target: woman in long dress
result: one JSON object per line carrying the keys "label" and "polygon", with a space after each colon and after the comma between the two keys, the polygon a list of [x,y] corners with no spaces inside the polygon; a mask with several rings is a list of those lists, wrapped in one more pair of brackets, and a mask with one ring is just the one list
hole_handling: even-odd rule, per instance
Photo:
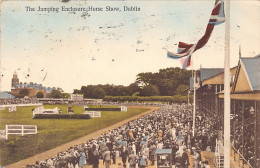
{"label": "woman in long dress", "polygon": [[81,151],[79,151],[78,155],[79,159],[79,163],[77,164],[79,164],[79,168],[83,168],[86,163],[86,156],[84,152],[83,151],[82,149]]}

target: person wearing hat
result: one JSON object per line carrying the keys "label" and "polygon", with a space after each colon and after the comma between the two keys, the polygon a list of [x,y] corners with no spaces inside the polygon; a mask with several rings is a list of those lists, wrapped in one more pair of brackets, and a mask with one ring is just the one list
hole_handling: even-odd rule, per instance
{"label": "person wearing hat", "polygon": [[116,164],[116,147],[114,146],[111,151],[112,161],[113,159],[113,164]]}
{"label": "person wearing hat", "polygon": [[149,150],[150,154],[149,156],[150,156],[151,164],[153,167],[155,160],[156,156],[155,151],[156,151],[156,147],[154,143],[153,142]]}
{"label": "person wearing hat", "polygon": [[194,168],[199,168],[200,158],[200,156],[198,150],[196,150],[195,148],[193,157],[194,159]]}
{"label": "person wearing hat", "polygon": [[103,160],[105,164],[105,168],[109,168],[111,163],[111,153],[107,147],[104,153],[104,154],[103,158],[104,156]]}
{"label": "person wearing hat", "polygon": [[182,159],[182,165],[181,163],[182,167],[183,168],[188,168],[189,164],[190,166],[189,161],[189,157],[186,150],[186,147],[183,148]]}
{"label": "person wearing hat", "polygon": [[147,156],[144,154],[142,155],[141,156],[139,160],[139,166],[137,167],[141,168],[145,168],[148,164]]}
{"label": "person wearing hat", "polygon": [[86,163],[86,156],[83,150],[80,150],[78,154],[78,158],[79,158],[78,164],[80,168],[83,168]]}
{"label": "person wearing hat", "polygon": [[180,151],[177,151],[176,153],[175,160],[176,162],[175,167],[178,168],[183,168],[181,167],[182,165],[182,157]]}
{"label": "person wearing hat", "polygon": [[175,165],[176,163],[176,153],[179,149],[179,146],[174,142],[172,145],[171,150],[172,148],[172,164]]}
{"label": "person wearing hat", "polygon": [[129,168],[135,168],[136,167],[137,159],[138,159],[133,150],[131,153],[131,155],[129,155],[128,161],[130,165]]}
{"label": "person wearing hat", "polygon": [[124,145],[123,148],[121,152],[122,161],[123,163],[123,167],[126,168],[126,162],[128,155],[128,151]]}
{"label": "person wearing hat", "polygon": [[99,168],[99,154],[97,149],[95,149],[93,153],[92,163],[92,167],[95,168]]}

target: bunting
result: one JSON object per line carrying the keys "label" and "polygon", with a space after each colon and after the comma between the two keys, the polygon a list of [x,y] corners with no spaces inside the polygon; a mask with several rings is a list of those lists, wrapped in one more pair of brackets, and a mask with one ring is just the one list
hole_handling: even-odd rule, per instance
{"label": "bunting", "polygon": [[183,60],[183,63],[182,68],[185,69],[189,66],[191,65],[191,57],[194,52],[199,49],[206,45],[211,35],[215,25],[218,25],[224,22],[225,22],[224,7],[224,3],[221,1],[223,0],[216,0],[215,3],[214,9],[212,11],[208,24],[206,28],[205,34],[200,38],[196,44],[188,44],[183,42],[179,42],[178,46],[178,50],[177,53],[175,53],[167,51],[167,57],[170,58],[175,59],[179,59],[185,57],[186,57],[184,62]]}

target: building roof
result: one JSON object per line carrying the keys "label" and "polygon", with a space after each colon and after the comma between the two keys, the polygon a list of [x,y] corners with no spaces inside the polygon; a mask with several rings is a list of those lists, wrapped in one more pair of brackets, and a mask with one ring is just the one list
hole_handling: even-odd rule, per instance
{"label": "building roof", "polygon": [[[201,82],[202,86],[207,85],[213,84],[214,85],[220,85],[224,84],[224,71],[223,71],[219,73],[206,79]],[[235,75],[237,70],[237,66],[230,68],[230,75],[231,77]],[[233,80],[229,81],[232,83],[230,84],[233,84]]]}
{"label": "building roof", "polygon": [[32,83],[27,83],[23,82],[25,83],[20,82],[20,83],[15,84],[14,87],[19,88],[34,88],[40,90],[42,90],[40,89],[47,91],[45,92],[49,93],[53,90],[55,90],[55,88],[53,87],[43,87],[42,84]]}
{"label": "building roof", "polygon": [[254,91],[259,91],[260,89],[260,58],[260,54],[254,57],[248,58],[241,58],[241,63],[245,70],[252,89]]}
{"label": "building roof", "polygon": [[11,98],[15,98],[16,97],[11,94],[11,93],[4,91],[2,92],[0,92],[0,98],[3,99]]}
{"label": "building roof", "polygon": [[223,72],[223,68],[201,68],[200,71],[200,80],[201,82],[220,73]]}

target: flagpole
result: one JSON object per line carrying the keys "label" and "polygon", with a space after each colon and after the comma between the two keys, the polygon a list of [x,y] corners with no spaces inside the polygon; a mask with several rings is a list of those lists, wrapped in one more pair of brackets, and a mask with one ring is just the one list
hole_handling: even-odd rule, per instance
{"label": "flagpole", "polygon": [[194,90],[193,94],[194,92],[193,97],[193,138],[195,135],[195,126],[196,112],[196,90],[195,85],[196,71],[194,69],[194,59],[192,56],[192,69],[193,75],[192,73],[193,77],[193,92]]}
{"label": "flagpole", "polygon": [[190,90],[188,90],[188,106],[190,103],[190,95],[189,97],[190,93]]}
{"label": "flagpole", "polygon": [[194,70],[194,80],[193,78],[194,82],[193,81],[194,85],[193,86],[194,92],[193,107],[193,138],[195,135],[195,128],[196,114],[196,89],[195,82],[196,78],[195,80],[196,76],[196,70]]}
{"label": "flagpole", "polygon": [[226,12],[225,31],[225,51],[224,70],[224,168],[230,168],[230,147],[231,149],[230,142],[230,0],[225,0]]}

